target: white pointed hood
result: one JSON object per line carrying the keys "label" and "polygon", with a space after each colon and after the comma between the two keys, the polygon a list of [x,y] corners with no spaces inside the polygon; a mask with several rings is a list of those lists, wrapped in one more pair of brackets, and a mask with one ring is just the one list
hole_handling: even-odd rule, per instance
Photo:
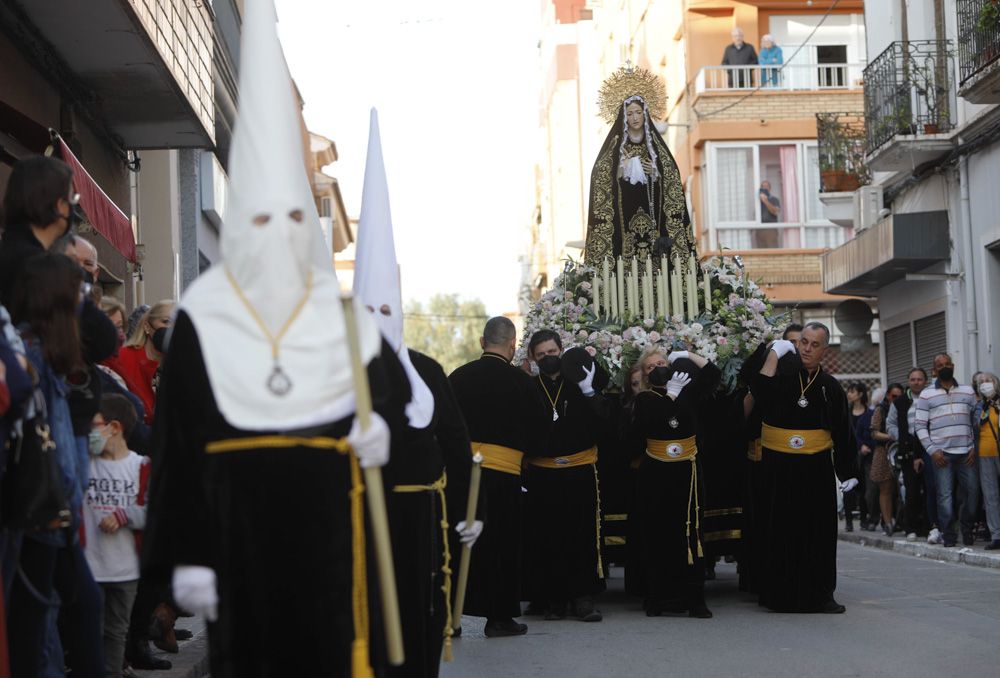
{"label": "white pointed hood", "polygon": [[[339,288],[332,266],[332,253],[326,249],[305,167],[301,125],[292,83],[278,38],[273,0],[245,0],[240,63],[240,101],[229,161],[229,192],[221,235],[222,261],[197,280],[184,295],[181,306],[195,325],[215,400],[224,417],[235,427],[253,430],[287,430],[336,420],[354,412],[354,395]],[[358,313],[363,362],[367,363],[379,352],[379,332],[366,313]],[[277,365],[291,386],[285,394],[268,387]],[[271,343],[282,331],[276,356]]]}
{"label": "white pointed hood", "polygon": [[388,342],[397,353],[411,383],[412,398],[406,409],[410,427],[425,428],[430,424],[434,410],[433,395],[412,364],[403,340],[403,314],[399,268],[395,251],[390,205],[381,145],[377,111],[373,108],[370,115],[370,131],[358,232],[353,290],[356,299],[366,306]]}

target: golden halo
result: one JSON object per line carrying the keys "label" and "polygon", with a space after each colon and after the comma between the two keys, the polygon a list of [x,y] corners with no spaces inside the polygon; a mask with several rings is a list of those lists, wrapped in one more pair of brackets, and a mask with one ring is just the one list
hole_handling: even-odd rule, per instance
{"label": "golden halo", "polygon": [[655,119],[663,119],[666,113],[666,94],[664,82],[649,70],[639,67],[623,66],[606,79],[602,85],[598,99],[599,113],[609,125],[614,122],[623,102],[630,97],[637,95],[644,99],[650,116]]}

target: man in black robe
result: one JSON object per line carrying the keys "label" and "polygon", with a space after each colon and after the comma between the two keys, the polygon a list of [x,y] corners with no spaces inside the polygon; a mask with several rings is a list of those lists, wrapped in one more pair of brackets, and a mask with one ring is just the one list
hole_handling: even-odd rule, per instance
{"label": "man in black robe", "polygon": [[[775,611],[841,613],[846,609],[832,598],[836,585],[837,506],[833,472],[841,479],[841,491],[848,491],[857,485],[855,451],[844,390],[836,379],[823,371],[819,364],[829,344],[829,328],[816,322],[806,324],[797,346],[786,339],[773,342],[763,366],[751,385],[756,406],[762,414],[761,492],[763,496],[761,521],[764,525],[761,571],[759,578],[760,603]],[[784,355],[789,363],[800,360],[788,370],[778,363]]]}
{"label": "man in black robe", "polygon": [[593,596],[605,589],[600,543],[600,522],[597,469],[597,436],[610,417],[610,403],[595,391],[593,382],[598,368],[591,357],[582,368],[582,379],[577,382],[564,376],[568,366],[561,360],[562,344],[558,334],[551,330],[538,330],[529,340],[528,353],[538,366],[540,373],[534,382],[539,396],[547,405],[544,410],[548,425],[542,433],[538,456],[527,458],[524,475],[525,497],[525,537],[524,594],[530,604],[525,614],[544,614],[546,619],[563,619],[568,613],[582,621],[595,622],[603,618],[594,605]]}
{"label": "man in black robe", "polygon": [[481,358],[456,369],[449,377],[456,398],[468,428],[473,452],[483,454],[481,496],[484,503],[485,527],[472,558],[464,609],[468,615],[487,617],[485,632],[488,637],[520,635],[526,633],[527,625],[513,621],[520,615],[521,565],[521,469],[523,456],[533,453],[542,423],[543,410],[530,376],[509,364],[515,352],[516,331],[512,322],[503,316],[488,320],[480,341],[484,352]]}

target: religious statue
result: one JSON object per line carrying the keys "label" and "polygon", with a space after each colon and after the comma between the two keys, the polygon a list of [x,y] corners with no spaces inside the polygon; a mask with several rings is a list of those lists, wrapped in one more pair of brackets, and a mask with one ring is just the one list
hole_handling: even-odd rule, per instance
{"label": "religious statue", "polygon": [[686,259],[695,249],[683,184],[678,168],[666,144],[654,126],[651,118],[662,118],[665,113],[666,97],[663,82],[648,70],[627,66],[618,70],[603,83],[599,100],[602,117],[612,125],[592,170],[588,224],[585,251],[585,263],[597,266],[608,257],[637,258],[640,262],[653,254],[654,266],[658,268],[659,255],[677,254]]}

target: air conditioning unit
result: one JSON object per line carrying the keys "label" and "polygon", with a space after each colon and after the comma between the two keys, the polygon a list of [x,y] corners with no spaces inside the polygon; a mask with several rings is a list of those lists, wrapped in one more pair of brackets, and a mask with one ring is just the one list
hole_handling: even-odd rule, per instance
{"label": "air conditioning unit", "polygon": [[883,208],[883,190],[881,185],[865,185],[856,190],[853,197],[854,205],[854,226],[856,231],[861,231],[873,225],[879,221],[879,215]]}

